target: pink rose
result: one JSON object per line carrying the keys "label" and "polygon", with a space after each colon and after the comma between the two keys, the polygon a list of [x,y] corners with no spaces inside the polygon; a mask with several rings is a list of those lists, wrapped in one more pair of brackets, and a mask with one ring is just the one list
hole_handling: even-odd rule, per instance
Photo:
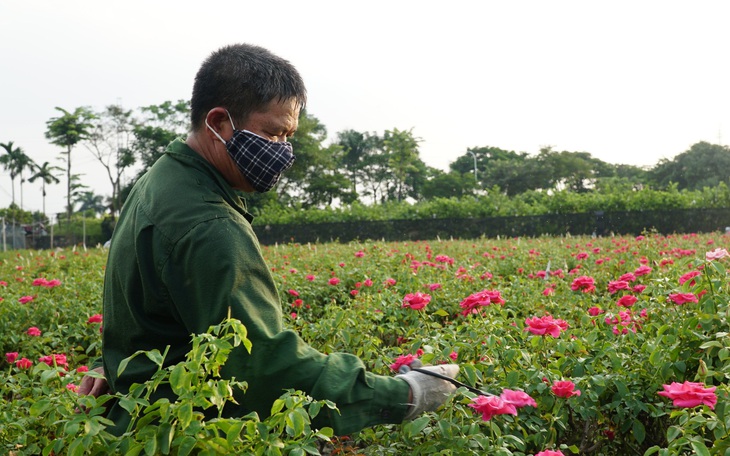
{"label": "pink rose", "polygon": [[429,294],[418,292],[405,295],[402,306],[404,308],[410,308],[414,310],[421,310],[430,302],[431,298]]}
{"label": "pink rose", "polygon": [[701,275],[701,271],[692,271],[682,275],[679,279],[679,283],[680,285],[690,281],[689,285],[691,286],[695,285],[695,280],[692,280],[696,277]]}
{"label": "pink rose", "polygon": [[545,450],[536,454],[535,456],[566,456],[559,450],[554,450],[556,451],[550,450]]}
{"label": "pink rose", "polygon": [[538,407],[536,401],[530,396],[526,393],[521,391],[513,391],[505,388],[500,396],[500,398],[504,401],[513,405],[518,408],[526,406]]}
{"label": "pink rose", "polygon": [[575,390],[575,384],[571,381],[555,381],[551,389],[554,394],[559,397],[565,398],[569,398],[573,396],[580,396],[581,393],[580,390]]}
{"label": "pink rose", "polygon": [[19,360],[15,361],[16,368],[17,367],[21,369],[29,369],[32,365],[32,361],[26,358],[22,358]]}
{"label": "pink rose", "polygon": [[620,298],[617,302],[617,306],[629,307],[633,306],[637,301],[638,300],[635,296],[631,295],[627,295]]}
{"label": "pink rose", "polygon": [[28,336],[36,337],[41,336],[42,333],[41,332],[38,327],[30,327],[26,332]]}
{"label": "pink rose", "polygon": [[389,366],[393,371],[398,372],[401,366],[409,366],[419,358],[416,355],[409,354],[405,355],[401,355]]}
{"label": "pink rose", "polygon": [[88,320],[87,321],[88,324],[97,323],[101,323],[103,319],[102,315],[100,314],[97,314],[90,316]]}
{"label": "pink rose", "polygon": [[595,306],[588,309],[588,312],[590,316],[597,316],[605,312],[605,311]]}
{"label": "pink rose", "polygon": [[10,352],[5,354],[7,362],[10,364],[14,363],[19,355],[19,353],[17,352]]}
{"label": "pink rose", "polygon": [[617,281],[613,281],[609,282],[608,286],[608,290],[610,294],[614,294],[618,292],[620,290],[625,290],[630,288],[628,281],[618,280]]}
{"label": "pink rose", "polygon": [[54,361],[57,366],[67,366],[67,360],[66,355],[62,354],[54,354],[45,356],[39,358],[39,362],[47,363],[50,367],[54,365]]}
{"label": "pink rose", "polygon": [[505,302],[499,291],[493,290],[483,290],[467,297],[460,303],[460,307],[464,310],[460,313],[463,315],[467,315],[470,313],[476,313],[478,308],[494,304],[504,304]]}
{"label": "pink rose", "polygon": [[560,319],[554,319],[549,315],[541,317],[526,318],[525,322],[527,326],[524,330],[532,333],[532,334],[544,336],[549,335],[555,338],[559,337],[560,333],[568,328],[568,323]]}
{"label": "pink rose", "polygon": [[340,279],[336,277],[331,277],[328,282],[330,285],[334,286],[340,283]]}
{"label": "pink rose", "polygon": [[632,282],[636,280],[636,276],[632,273],[627,273],[618,278],[620,279],[618,280],[623,281]]}
{"label": "pink rose", "polygon": [[637,276],[641,276],[646,275],[652,272],[652,268],[645,265],[642,265],[633,272]]}
{"label": "pink rose", "polygon": [[53,279],[51,280],[46,282],[43,286],[50,289],[61,285],[61,281],[57,279]]}
{"label": "pink rose", "polygon": [[589,293],[595,291],[595,281],[592,277],[588,276],[580,276],[573,280],[571,286],[571,290],[576,291],[581,291],[585,293]]}
{"label": "pink rose", "polygon": [[678,305],[682,305],[688,303],[698,303],[698,298],[695,294],[691,293],[674,293],[669,295],[669,299]]}
{"label": "pink rose", "polygon": [[687,381],[680,383],[673,382],[668,385],[663,385],[664,390],[657,393],[673,400],[673,405],[677,407],[683,407],[690,408],[703,404],[713,409],[717,402],[717,397],[715,393],[716,387],[714,386],[707,388],[701,383],[697,383]]}
{"label": "pink rose", "polygon": [[472,408],[477,412],[482,414],[482,418],[484,421],[488,421],[494,416],[504,414],[517,415],[516,405],[506,402],[498,396],[485,396],[479,395],[468,406]]}
{"label": "pink rose", "polygon": [[709,261],[717,260],[721,259],[730,255],[726,249],[716,248],[718,249],[716,249],[712,251],[706,252],[706,260]]}

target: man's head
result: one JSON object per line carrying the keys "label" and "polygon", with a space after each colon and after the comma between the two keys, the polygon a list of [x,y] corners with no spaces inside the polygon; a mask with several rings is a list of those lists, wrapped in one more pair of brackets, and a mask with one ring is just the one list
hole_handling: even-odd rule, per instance
{"label": "man's head", "polygon": [[301,109],[306,105],[306,90],[300,74],[289,62],[260,47],[246,44],[237,44],[224,47],[209,56],[204,62],[196,75],[191,102],[191,114],[192,132],[204,127],[209,110],[218,107],[225,107],[229,112],[237,126],[245,124],[251,114],[265,110],[272,101],[281,102],[292,100]]}
{"label": "man's head", "polygon": [[[259,47],[241,44],[224,47],[215,52],[204,62],[196,76],[191,103],[192,133],[185,142],[214,166],[233,187],[247,192],[268,190],[277,182],[282,172],[290,166],[294,159],[290,147],[283,144],[297,130],[299,113],[306,103],[306,90],[299,74],[290,63]],[[234,135],[238,135],[238,140],[232,141]]]}

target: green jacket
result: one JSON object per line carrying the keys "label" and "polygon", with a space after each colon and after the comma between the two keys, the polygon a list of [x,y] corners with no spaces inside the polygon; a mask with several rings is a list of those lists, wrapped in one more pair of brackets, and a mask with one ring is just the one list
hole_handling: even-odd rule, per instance
{"label": "green jacket", "polygon": [[[240,406],[225,409],[227,416],[240,416],[255,411],[263,418],[270,414],[270,407],[286,388],[300,389],[316,399],[328,399],[336,403],[340,413],[329,411],[316,421],[316,425],[333,427],[337,435],[347,434],[375,424],[401,422],[408,408],[409,387],[403,380],[367,373],[361,359],[343,352],[324,355],[305,343],[295,332],[283,328],[282,308],[275,285],[250,223],[252,219],[238,195],[211,165],[179,139],[172,143],[166,152],[135,185],[126,202],[113,234],[105,276],[104,296],[103,365],[112,391],[127,393],[131,384],[147,381],[157,369],[145,356],[133,358],[121,376],[117,375],[119,363],[139,350],[163,349],[170,345],[166,366],[183,361],[190,348],[191,335],[202,333],[225,318],[230,306],[231,316],[244,322],[253,346],[250,356],[244,349],[233,351],[222,374],[248,383],[248,390],[239,400]],[[119,435],[125,431],[131,417],[116,402],[107,415],[118,425],[112,431]],[[174,394],[167,388],[160,393],[174,401]]]}

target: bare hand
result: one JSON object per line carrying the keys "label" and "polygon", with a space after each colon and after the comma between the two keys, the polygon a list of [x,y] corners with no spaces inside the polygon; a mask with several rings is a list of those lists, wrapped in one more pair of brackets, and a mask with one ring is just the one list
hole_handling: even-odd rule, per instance
{"label": "bare hand", "polygon": [[[105,378],[96,378],[86,375],[82,380],[78,390],[78,395],[90,395],[96,398],[100,396],[111,392],[110,388]],[[99,367],[92,370],[95,372],[104,375],[103,367]]]}

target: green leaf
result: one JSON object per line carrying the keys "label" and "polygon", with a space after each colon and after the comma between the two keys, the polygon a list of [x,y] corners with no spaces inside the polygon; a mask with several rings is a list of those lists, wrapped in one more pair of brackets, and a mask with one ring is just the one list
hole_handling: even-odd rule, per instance
{"label": "green leaf", "polygon": [[634,420],[632,426],[632,430],[634,437],[640,445],[644,442],[646,436],[646,432],[645,427],[639,420]]}
{"label": "green leaf", "polygon": [[629,390],[624,382],[618,379],[617,378],[614,382],[615,385],[619,394],[620,394],[622,398],[626,398],[630,395],[630,391]]}
{"label": "green leaf", "polygon": [[477,375],[475,366],[470,364],[465,364],[461,366],[461,371],[466,379],[468,384],[472,386],[475,386],[477,382]]}
{"label": "green leaf", "polygon": [[434,312],[433,313],[433,314],[441,317],[445,317],[449,316],[449,313],[443,309],[439,309]]}
{"label": "green leaf", "polygon": [[318,415],[322,405],[320,402],[314,402],[309,405],[308,411],[310,416],[310,417],[314,418]]}
{"label": "green leaf", "polygon": [[271,410],[271,415],[273,415],[278,413],[283,409],[285,404],[285,400],[281,399],[276,399],[273,404]]}
{"label": "green leaf", "polygon": [[149,359],[159,367],[162,367],[163,361],[163,357],[159,350],[155,349],[152,349],[154,350],[144,352],[147,358]]}
{"label": "green leaf", "polygon": [[303,415],[301,409],[296,409],[287,414],[287,423],[291,426],[292,430],[291,436],[294,437],[302,435],[305,429],[306,421]]}
{"label": "green leaf", "polygon": [[164,423],[161,423],[157,433],[158,447],[159,445],[159,452],[166,455],[170,453],[170,445],[174,436],[174,433],[171,425],[168,421]]}
{"label": "green leaf", "polygon": [[427,426],[430,421],[430,417],[428,415],[424,415],[408,423],[408,431],[411,436],[414,436],[420,433]]}
{"label": "green leaf", "polygon": [[170,374],[170,384],[173,391],[176,395],[181,395],[186,388],[187,378],[187,370],[184,365],[185,364],[180,363],[175,366]]}
{"label": "green leaf", "polygon": [[673,441],[682,433],[682,429],[677,426],[670,426],[668,430],[667,431],[667,441],[671,443]]}
{"label": "green leaf", "polygon": [[723,345],[719,342],[714,340],[712,341],[708,341],[700,345],[700,349],[706,349],[710,347],[714,347],[723,348]]}
{"label": "green leaf", "polygon": [[42,398],[37,401],[31,405],[29,412],[30,412],[30,416],[36,417],[40,416],[48,410],[50,406],[50,399],[46,398]]}
{"label": "green leaf", "polygon": [[710,452],[706,446],[702,441],[696,440],[690,440],[690,444],[693,450],[694,450],[694,454],[698,456],[710,456]]}
{"label": "green leaf", "polygon": [[180,407],[177,414],[178,420],[179,418],[181,428],[183,429],[187,428],[193,419],[193,408],[191,403],[185,401]]}
{"label": "green leaf", "polygon": [[652,366],[656,366],[660,364],[661,362],[661,356],[663,355],[663,351],[662,350],[658,348],[652,352],[649,358],[649,361]]}
{"label": "green leaf", "polygon": [[191,436],[185,436],[180,443],[177,449],[177,456],[186,456],[190,454],[194,448],[197,442],[197,440]]}
{"label": "green leaf", "polygon": [[66,454],[69,456],[84,456],[85,450],[83,443],[83,438],[80,437],[74,440],[69,446]]}

